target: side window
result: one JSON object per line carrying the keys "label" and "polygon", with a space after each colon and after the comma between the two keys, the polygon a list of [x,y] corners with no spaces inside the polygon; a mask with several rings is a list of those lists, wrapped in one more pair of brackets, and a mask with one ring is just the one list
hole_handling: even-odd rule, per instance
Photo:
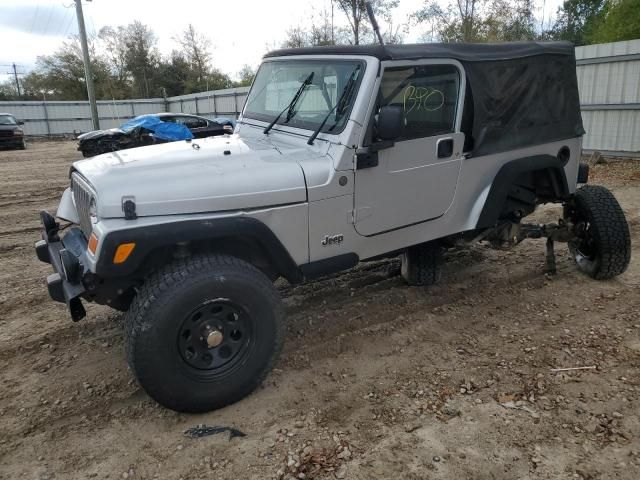
{"label": "side window", "polygon": [[391,105],[403,106],[405,114],[406,124],[403,135],[400,140],[414,139],[454,132],[460,82],[460,76],[457,68],[452,65],[423,65],[419,66],[396,67],[385,69],[381,83],[380,106]]}
{"label": "side window", "polygon": [[177,117],[177,123],[184,124],[187,128],[191,129],[204,127],[207,125],[206,121],[195,117],[182,116],[184,117]]}

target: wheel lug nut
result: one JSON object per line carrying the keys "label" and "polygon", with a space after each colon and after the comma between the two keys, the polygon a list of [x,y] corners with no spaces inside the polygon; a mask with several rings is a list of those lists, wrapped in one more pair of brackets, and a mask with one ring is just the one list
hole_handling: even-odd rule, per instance
{"label": "wheel lug nut", "polygon": [[207,344],[209,348],[213,348],[219,346],[222,342],[223,338],[223,334],[218,330],[213,330],[208,333],[207,338]]}

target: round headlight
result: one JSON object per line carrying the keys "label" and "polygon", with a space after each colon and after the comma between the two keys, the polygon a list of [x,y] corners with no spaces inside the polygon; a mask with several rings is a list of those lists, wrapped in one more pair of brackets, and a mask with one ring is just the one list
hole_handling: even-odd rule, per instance
{"label": "round headlight", "polygon": [[92,197],[90,201],[89,208],[89,212],[90,218],[93,223],[97,223],[97,206],[96,201],[94,197]]}

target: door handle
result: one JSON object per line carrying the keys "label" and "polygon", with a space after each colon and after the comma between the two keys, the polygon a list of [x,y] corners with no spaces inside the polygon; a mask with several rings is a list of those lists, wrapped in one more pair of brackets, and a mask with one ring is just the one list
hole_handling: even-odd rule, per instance
{"label": "door handle", "polygon": [[454,143],[453,138],[444,138],[437,141],[437,158],[450,158],[453,154]]}

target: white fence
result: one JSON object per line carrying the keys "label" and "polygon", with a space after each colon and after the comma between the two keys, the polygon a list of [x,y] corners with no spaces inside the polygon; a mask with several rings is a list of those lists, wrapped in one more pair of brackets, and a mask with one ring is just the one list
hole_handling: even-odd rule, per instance
{"label": "white fence", "polygon": [[598,150],[609,155],[632,156],[640,156],[640,39],[628,41],[576,47],[577,73],[583,121],[586,132],[583,142],[583,149],[587,151]]}
{"label": "white fence", "polygon": [[[112,128],[135,116],[166,111],[191,113],[210,118],[221,116],[236,118],[242,110],[249,87],[241,87],[172,97],[132,100],[97,101],[101,129]],[[0,112],[12,113],[15,117],[25,122],[24,128],[26,135],[60,135],[93,130],[88,101],[2,101],[0,105]]]}

